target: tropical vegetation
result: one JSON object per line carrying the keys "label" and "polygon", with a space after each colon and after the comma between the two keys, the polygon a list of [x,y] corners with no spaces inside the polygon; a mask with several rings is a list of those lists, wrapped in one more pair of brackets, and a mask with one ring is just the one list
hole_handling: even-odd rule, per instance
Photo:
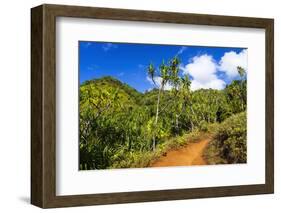
{"label": "tropical vegetation", "polygon": [[[245,163],[247,159],[246,140],[247,131],[246,124],[247,94],[247,80],[245,70],[241,67],[237,67],[240,78],[229,83],[223,90],[207,89],[191,90],[191,81],[188,75],[180,74],[180,59],[176,56],[167,62],[163,62],[159,67],[149,64],[146,70],[149,77],[155,85],[154,89],[141,93],[130,86],[110,76],[86,81],[80,85],[79,114],[79,133],[80,137],[79,148],[80,170],[117,168],[147,167],[169,149],[176,149],[207,135],[212,138],[205,152],[204,156],[209,164],[228,163]],[[169,86],[169,91],[165,88]]]}

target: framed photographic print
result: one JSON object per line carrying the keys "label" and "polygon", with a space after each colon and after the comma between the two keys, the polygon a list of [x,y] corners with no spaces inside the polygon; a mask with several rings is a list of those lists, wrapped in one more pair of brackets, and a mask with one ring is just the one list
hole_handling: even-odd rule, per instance
{"label": "framed photographic print", "polygon": [[31,9],[31,111],[31,203],[43,208],[170,200],[273,193],[274,189],[274,26],[273,19],[208,15],[85,7],[57,5],[42,5]]}

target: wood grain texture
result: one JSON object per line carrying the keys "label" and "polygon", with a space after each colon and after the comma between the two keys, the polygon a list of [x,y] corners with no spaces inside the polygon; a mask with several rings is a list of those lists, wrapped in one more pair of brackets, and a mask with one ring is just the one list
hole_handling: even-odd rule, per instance
{"label": "wood grain texture", "polygon": [[43,169],[42,164],[43,156],[43,152],[42,127],[42,79],[43,49],[43,41],[42,43],[43,35],[42,21],[43,19],[43,7],[41,6],[32,10],[31,19],[31,201],[34,205],[43,206],[43,189],[42,185],[43,177]]}
{"label": "wood grain texture", "polygon": [[[185,199],[258,194],[273,193],[274,189],[274,73],[274,24],[272,19],[208,15],[162,12],[118,9],[83,7],[58,5],[43,5],[31,9],[31,116],[31,203],[42,208],[73,206],[139,202]],[[92,18],[99,19],[153,22],[165,23],[188,24],[237,27],[260,28],[265,29],[266,33],[266,140],[266,184],[255,185],[201,188],[189,189],[178,189],[151,191],[97,194],[83,195],[56,196],[56,51],[56,17]]]}
{"label": "wood grain texture", "polygon": [[274,21],[272,20],[266,27],[266,59],[265,57],[266,65],[266,69],[265,73],[266,77],[266,106],[265,105],[266,111],[265,121],[266,131],[265,139],[266,145],[265,155],[266,157],[266,184],[270,192],[274,193]]}

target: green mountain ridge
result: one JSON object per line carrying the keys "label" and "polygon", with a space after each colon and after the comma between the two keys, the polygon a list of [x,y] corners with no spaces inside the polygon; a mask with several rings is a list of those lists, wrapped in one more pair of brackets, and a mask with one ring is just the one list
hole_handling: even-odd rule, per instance
{"label": "green mountain ridge", "polygon": [[109,87],[114,88],[119,90],[119,92],[123,91],[125,93],[130,97],[132,97],[136,103],[140,103],[139,102],[143,96],[143,94],[142,93],[137,91],[136,89],[125,83],[124,83],[117,79],[113,77],[109,76],[106,76],[101,78],[89,80],[82,83],[81,87],[88,85],[93,84],[97,86],[104,87]]}

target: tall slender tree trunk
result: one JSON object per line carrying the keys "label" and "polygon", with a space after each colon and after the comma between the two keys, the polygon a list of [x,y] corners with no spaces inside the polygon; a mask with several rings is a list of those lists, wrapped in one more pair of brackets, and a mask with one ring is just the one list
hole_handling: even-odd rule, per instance
{"label": "tall slender tree trunk", "polygon": [[157,124],[159,115],[159,111],[160,97],[162,89],[163,86],[161,84],[161,87],[159,89],[157,102],[156,115],[155,122],[155,126]]}
{"label": "tall slender tree trunk", "polygon": [[[189,105],[192,113],[196,121],[196,122],[198,126],[198,122],[197,117],[194,111],[191,103],[189,104],[191,105]],[[194,123],[191,118],[192,132],[194,129]]]}
{"label": "tall slender tree trunk", "polygon": [[194,124],[191,118],[191,129],[193,132],[194,128]]}

